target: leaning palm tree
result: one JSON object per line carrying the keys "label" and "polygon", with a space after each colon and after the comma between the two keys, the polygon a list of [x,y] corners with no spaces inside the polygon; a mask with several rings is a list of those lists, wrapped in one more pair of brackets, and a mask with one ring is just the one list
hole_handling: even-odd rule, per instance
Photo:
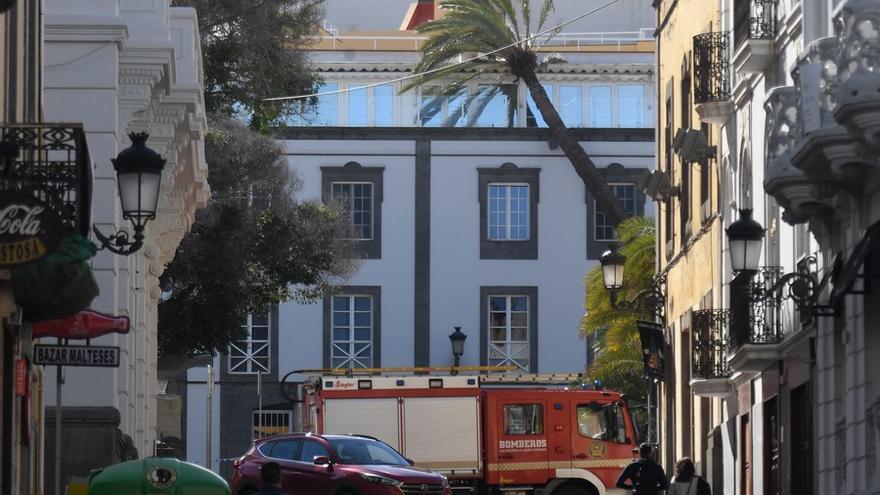
{"label": "leaning palm tree", "polygon": [[[535,37],[532,33],[540,33],[549,15],[553,10],[553,0],[544,0],[536,26],[532,27],[532,12],[529,0],[520,0],[516,9],[512,0],[444,0],[440,6],[445,12],[441,18],[421,25],[417,32],[430,36],[421,49],[422,58],[413,71],[422,75],[403,87],[402,92],[430,81],[447,81],[442,95],[456,95],[467,82],[484,75],[501,74],[496,83],[511,76],[525,83],[537,108],[550,130],[552,137],[564,152],[610,222],[616,225],[627,216],[595,165],[577,140],[569,132],[538,79],[537,72],[543,68],[538,59],[539,40],[546,42],[548,37]],[[460,64],[459,59],[467,59],[474,53],[488,54],[480,59]]]}

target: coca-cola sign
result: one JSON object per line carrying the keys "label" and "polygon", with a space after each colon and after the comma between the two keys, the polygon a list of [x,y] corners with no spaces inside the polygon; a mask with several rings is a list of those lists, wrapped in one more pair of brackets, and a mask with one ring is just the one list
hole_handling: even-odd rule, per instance
{"label": "coca-cola sign", "polygon": [[10,267],[38,261],[56,250],[60,242],[62,228],[60,217],[44,203],[33,196],[17,192],[3,191],[0,195],[0,267]]}

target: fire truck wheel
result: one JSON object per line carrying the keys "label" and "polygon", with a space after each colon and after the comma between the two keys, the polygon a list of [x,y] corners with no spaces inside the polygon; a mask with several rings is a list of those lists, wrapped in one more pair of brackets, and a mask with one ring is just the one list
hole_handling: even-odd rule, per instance
{"label": "fire truck wheel", "polygon": [[572,482],[568,482],[555,489],[552,493],[552,495],[596,495],[597,493],[594,487],[591,486],[586,483]]}

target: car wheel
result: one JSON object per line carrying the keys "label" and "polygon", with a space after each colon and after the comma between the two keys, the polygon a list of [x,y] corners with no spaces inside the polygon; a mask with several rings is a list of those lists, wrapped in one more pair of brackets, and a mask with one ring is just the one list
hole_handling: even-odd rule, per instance
{"label": "car wheel", "polygon": [[568,482],[555,489],[552,493],[552,495],[594,495],[597,493],[593,487],[584,485],[584,484]]}

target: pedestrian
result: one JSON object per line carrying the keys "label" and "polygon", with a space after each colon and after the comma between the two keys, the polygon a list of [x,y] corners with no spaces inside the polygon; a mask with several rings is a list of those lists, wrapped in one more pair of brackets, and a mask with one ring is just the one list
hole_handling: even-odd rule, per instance
{"label": "pedestrian", "polygon": [[683,457],[676,463],[674,475],[668,495],[711,495],[711,489],[707,481],[701,477],[697,476],[695,466],[692,460],[687,457]]}
{"label": "pedestrian", "polygon": [[278,463],[272,462],[267,462],[261,466],[260,470],[261,480],[264,487],[254,495],[286,495],[281,486],[281,469]]}
{"label": "pedestrian", "polygon": [[619,477],[616,483],[616,487],[622,489],[631,491],[635,495],[657,495],[659,491],[664,491],[669,489],[669,484],[664,471],[653,459],[653,448],[650,444],[644,443],[639,447],[639,459],[627,465]]}

